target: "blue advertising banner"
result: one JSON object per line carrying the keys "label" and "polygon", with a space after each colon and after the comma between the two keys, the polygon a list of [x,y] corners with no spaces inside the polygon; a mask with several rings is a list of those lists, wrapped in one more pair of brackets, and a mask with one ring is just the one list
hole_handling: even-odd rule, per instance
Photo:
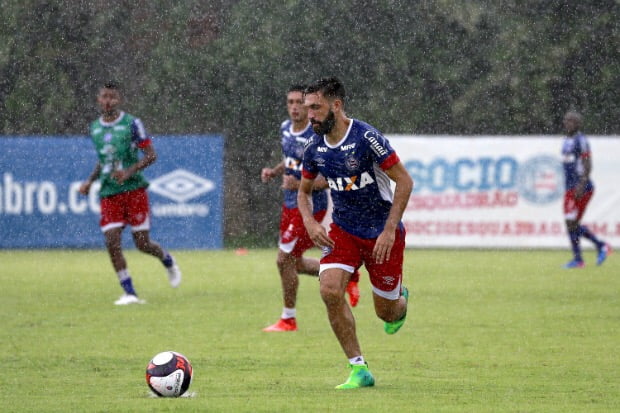
{"label": "blue advertising banner", "polygon": [[[83,137],[0,137],[0,248],[103,248],[103,236],[99,228],[99,211],[98,184],[94,184],[88,197],[78,193],[81,184],[91,173],[97,161],[91,140]],[[159,160],[143,172],[150,183],[149,194],[151,209],[151,237],[170,249],[215,249],[223,247],[223,162],[224,142],[221,136],[208,135],[204,136],[165,136],[153,138]],[[126,229],[124,236],[124,246],[132,246],[130,231]]]}

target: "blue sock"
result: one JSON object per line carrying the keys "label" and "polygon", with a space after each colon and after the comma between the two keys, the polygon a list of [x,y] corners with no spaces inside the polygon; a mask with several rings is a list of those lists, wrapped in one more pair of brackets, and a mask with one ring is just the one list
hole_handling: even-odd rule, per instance
{"label": "blue sock", "polygon": [[570,231],[569,232],[569,237],[573,253],[574,259],[577,261],[583,261],[581,254],[580,242],[580,228],[578,228],[578,229]]}
{"label": "blue sock", "polygon": [[165,252],[165,255],[163,259],[161,260],[163,264],[166,268],[169,268],[173,266],[174,262],[174,261],[171,255],[167,252]]}
{"label": "blue sock", "polygon": [[580,235],[588,239],[593,242],[596,246],[596,247],[599,251],[605,244],[596,237],[584,224],[579,227]]}
{"label": "blue sock", "polygon": [[137,295],[132,284],[132,280],[130,276],[121,281],[120,282],[121,287],[122,287],[126,294],[133,295],[137,296]]}

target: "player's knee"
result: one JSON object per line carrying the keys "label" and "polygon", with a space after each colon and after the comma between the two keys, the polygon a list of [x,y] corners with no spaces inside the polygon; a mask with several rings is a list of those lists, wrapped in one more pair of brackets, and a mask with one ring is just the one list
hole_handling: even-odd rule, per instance
{"label": "player's knee", "polygon": [[120,251],[121,249],[121,241],[118,239],[106,239],[105,242],[106,248],[112,253],[116,253]]}
{"label": "player's knee", "polygon": [[566,220],[566,224],[567,228],[569,231],[573,231],[577,229],[579,226],[579,222],[576,220]]}
{"label": "player's knee", "polygon": [[277,257],[276,262],[277,265],[279,269],[282,269],[293,264],[294,264],[294,257],[287,253],[280,251]]}
{"label": "player's knee", "polygon": [[295,260],[296,269],[298,273],[308,274],[309,275],[318,276],[318,272],[320,267],[320,263],[318,259],[310,258],[306,258],[302,256],[300,257],[296,257]]}
{"label": "player's knee", "polygon": [[334,304],[344,299],[344,292],[339,286],[331,284],[321,283],[320,289],[320,293],[323,300],[327,305]]}
{"label": "player's knee", "polygon": [[151,251],[150,241],[143,239],[136,239],[135,242],[136,248],[142,252],[147,252]]}

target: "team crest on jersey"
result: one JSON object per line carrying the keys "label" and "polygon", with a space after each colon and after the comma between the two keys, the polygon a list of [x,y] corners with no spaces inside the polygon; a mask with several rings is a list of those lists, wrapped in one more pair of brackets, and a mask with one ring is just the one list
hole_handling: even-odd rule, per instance
{"label": "team crest on jersey", "polygon": [[345,163],[345,165],[347,169],[352,171],[360,169],[359,168],[360,164],[359,160],[354,157],[353,154],[346,156]]}
{"label": "team crest on jersey", "polygon": [[331,178],[327,178],[327,181],[331,190],[338,191],[353,191],[357,190],[362,189],[366,186],[375,182],[371,175],[367,172],[363,172],[360,176],[345,177]]}
{"label": "team crest on jersey", "polygon": [[108,143],[111,142],[113,136],[112,133],[106,133],[103,138],[104,142]]}

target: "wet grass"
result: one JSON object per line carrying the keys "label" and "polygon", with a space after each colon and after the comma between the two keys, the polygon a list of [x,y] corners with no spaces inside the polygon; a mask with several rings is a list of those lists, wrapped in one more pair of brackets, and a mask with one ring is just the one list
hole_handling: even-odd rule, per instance
{"label": "wet grass", "polygon": [[[305,277],[301,280],[298,305],[299,332],[267,335],[260,329],[276,320],[281,310],[279,281],[275,269],[275,249],[236,255],[234,250],[176,252],[185,276],[180,289],[170,289],[159,262],[131,250],[127,256],[136,287],[148,304],[120,308],[111,304],[121,292],[104,251],[0,251],[0,363],[0,405],[3,412],[220,411],[284,412],[407,411],[432,412],[604,412],[620,410],[620,257],[612,256],[604,266],[568,271],[559,268],[569,258],[566,251],[456,251],[408,250],[406,283],[413,291],[408,321],[398,335],[387,336],[373,313],[368,279],[361,280],[362,300],[354,310],[363,351],[377,380],[375,388],[344,392],[332,389],[347,377],[346,362],[327,322],[316,279]],[[145,365],[153,355],[168,348],[184,353],[194,365],[193,398],[159,399],[150,397],[144,378]],[[585,258],[592,263],[594,253],[588,252]]]}

